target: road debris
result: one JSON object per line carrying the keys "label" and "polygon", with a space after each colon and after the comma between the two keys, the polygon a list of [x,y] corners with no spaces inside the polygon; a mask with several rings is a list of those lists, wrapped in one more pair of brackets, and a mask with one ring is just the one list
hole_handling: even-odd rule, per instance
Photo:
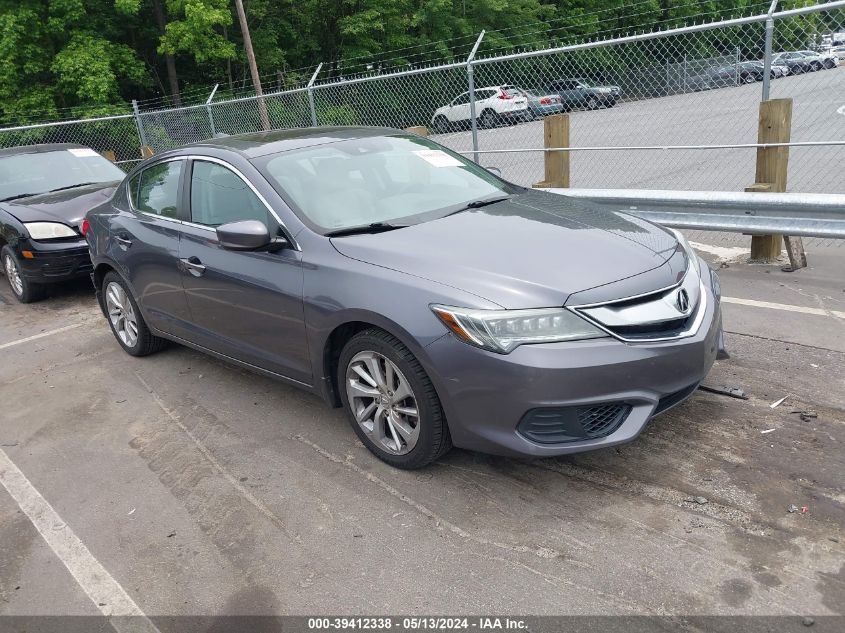
{"label": "road debris", "polygon": [[776,408],[777,407],[785,401],[789,396],[788,393],[787,395],[783,397],[769,405],[772,409]]}
{"label": "road debris", "polygon": [[771,429],[761,430],[761,434],[767,434],[772,432],[776,430],[777,429],[772,428]]}
{"label": "road debris", "polygon": [[793,504],[790,504],[787,508],[787,512],[790,513],[795,513],[799,511],[799,508]]}
{"label": "road debris", "polygon": [[702,496],[690,496],[686,498],[685,497],[684,501],[690,503],[695,503],[701,505],[707,504],[709,502],[707,498]]}
{"label": "road debris", "polygon": [[127,516],[130,516],[134,514],[136,510],[137,509],[133,507],[128,513]]}
{"label": "road debris", "polygon": [[807,627],[812,626],[815,622],[815,621],[812,617],[806,616],[802,619],[802,624]]}
{"label": "road debris", "polygon": [[742,389],[738,387],[722,386],[700,384],[698,388],[703,391],[717,394],[739,399],[747,400],[749,398]]}
{"label": "road debris", "polygon": [[807,421],[818,418],[818,414],[812,410],[795,410],[790,412],[793,414],[799,414],[800,419],[803,421]]}

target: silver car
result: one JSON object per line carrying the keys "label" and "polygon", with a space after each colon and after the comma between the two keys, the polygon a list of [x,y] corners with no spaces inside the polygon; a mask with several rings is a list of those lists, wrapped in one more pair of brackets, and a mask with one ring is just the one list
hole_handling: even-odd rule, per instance
{"label": "silver car", "polygon": [[358,437],[377,457],[399,468],[417,468],[434,461],[452,446],[507,455],[552,456],[607,447],[634,439],[651,418],[693,394],[723,347],[718,278],[677,233],[622,212],[600,211],[566,197],[512,185],[463,157],[427,139],[388,128],[313,128],[226,137],[162,153],[133,168],[110,201],[89,212],[83,225],[94,266],[93,279],[106,320],[120,346],[134,357],[150,354],[172,340],[311,391],[333,406],[343,406]]}

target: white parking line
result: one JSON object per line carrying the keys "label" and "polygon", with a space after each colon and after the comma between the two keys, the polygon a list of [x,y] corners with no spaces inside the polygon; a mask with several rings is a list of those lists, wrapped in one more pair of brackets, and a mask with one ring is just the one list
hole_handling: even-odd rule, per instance
{"label": "white parking line", "polygon": [[6,349],[11,347],[47,337],[74,329],[80,327],[86,323],[82,322],[51,330],[50,330],[24,338],[2,344],[0,344],[0,350]]}
{"label": "white parking line", "polygon": [[[158,630],[120,585],[99,562],[1,448],[0,450],[0,481],[83,590],[104,616],[112,617],[111,624],[116,630],[158,633]],[[130,619],[123,619],[124,616],[137,616]]]}
{"label": "white parking line", "polygon": [[786,304],[774,303],[770,302],[722,296],[721,301],[727,303],[779,310],[813,315],[826,316],[845,319],[845,312]]}

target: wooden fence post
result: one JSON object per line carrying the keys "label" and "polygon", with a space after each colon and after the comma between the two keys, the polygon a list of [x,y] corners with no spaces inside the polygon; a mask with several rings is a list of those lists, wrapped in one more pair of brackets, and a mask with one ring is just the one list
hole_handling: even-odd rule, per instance
{"label": "wooden fence post", "polygon": [[[757,148],[756,161],[755,183],[745,191],[762,192],[785,192],[787,182],[789,146],[782,147]],[[759,105],[758,143],[789,143],[791,135],[792,98],[763,101]],[[782,235],[754,235],[751,241],[751,260],[776,260],[781,254]]]}
{"label": "wooden fence post", "polygon": [[406,131],[420,136],[428,136],[429,132],[427,126],[414,126],[412,127],[406,128]]}
{"label": "wooden fence post", "polygon": [[[544,180],[533,185],[536,188],[568,188],[570,184],[570,153],[566,151],[548,152],[544,153]],[[570,144],[570,121],[568,113],[544,117],[544,148],[568,148]]]}

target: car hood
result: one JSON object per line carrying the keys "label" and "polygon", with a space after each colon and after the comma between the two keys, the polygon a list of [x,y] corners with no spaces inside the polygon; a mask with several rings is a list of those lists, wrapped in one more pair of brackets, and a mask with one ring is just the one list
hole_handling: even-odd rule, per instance
{"label": "car hood", "polygon": [[119,182],[109,182],[107,183],[98,183],[50,193],[41,194],[3,203],[8,212],[22,222],[60,222],[77,228],[87,212],[92,208],[111,198]]}
{"label": "car hood", "polygon": [[[687,262],[676,239],[668,230],[627,214],[609,211],[564,196],[532,190],[528,190],[505,201],[389,232],[332,238],[333,246],[345,256],[433,281],[469,292],[507,309],[558,306],[564,305],[573,293],[597,301],[634,295],[668,286],[680,279]],[[605,291],[585,292],[599,287]]]}

